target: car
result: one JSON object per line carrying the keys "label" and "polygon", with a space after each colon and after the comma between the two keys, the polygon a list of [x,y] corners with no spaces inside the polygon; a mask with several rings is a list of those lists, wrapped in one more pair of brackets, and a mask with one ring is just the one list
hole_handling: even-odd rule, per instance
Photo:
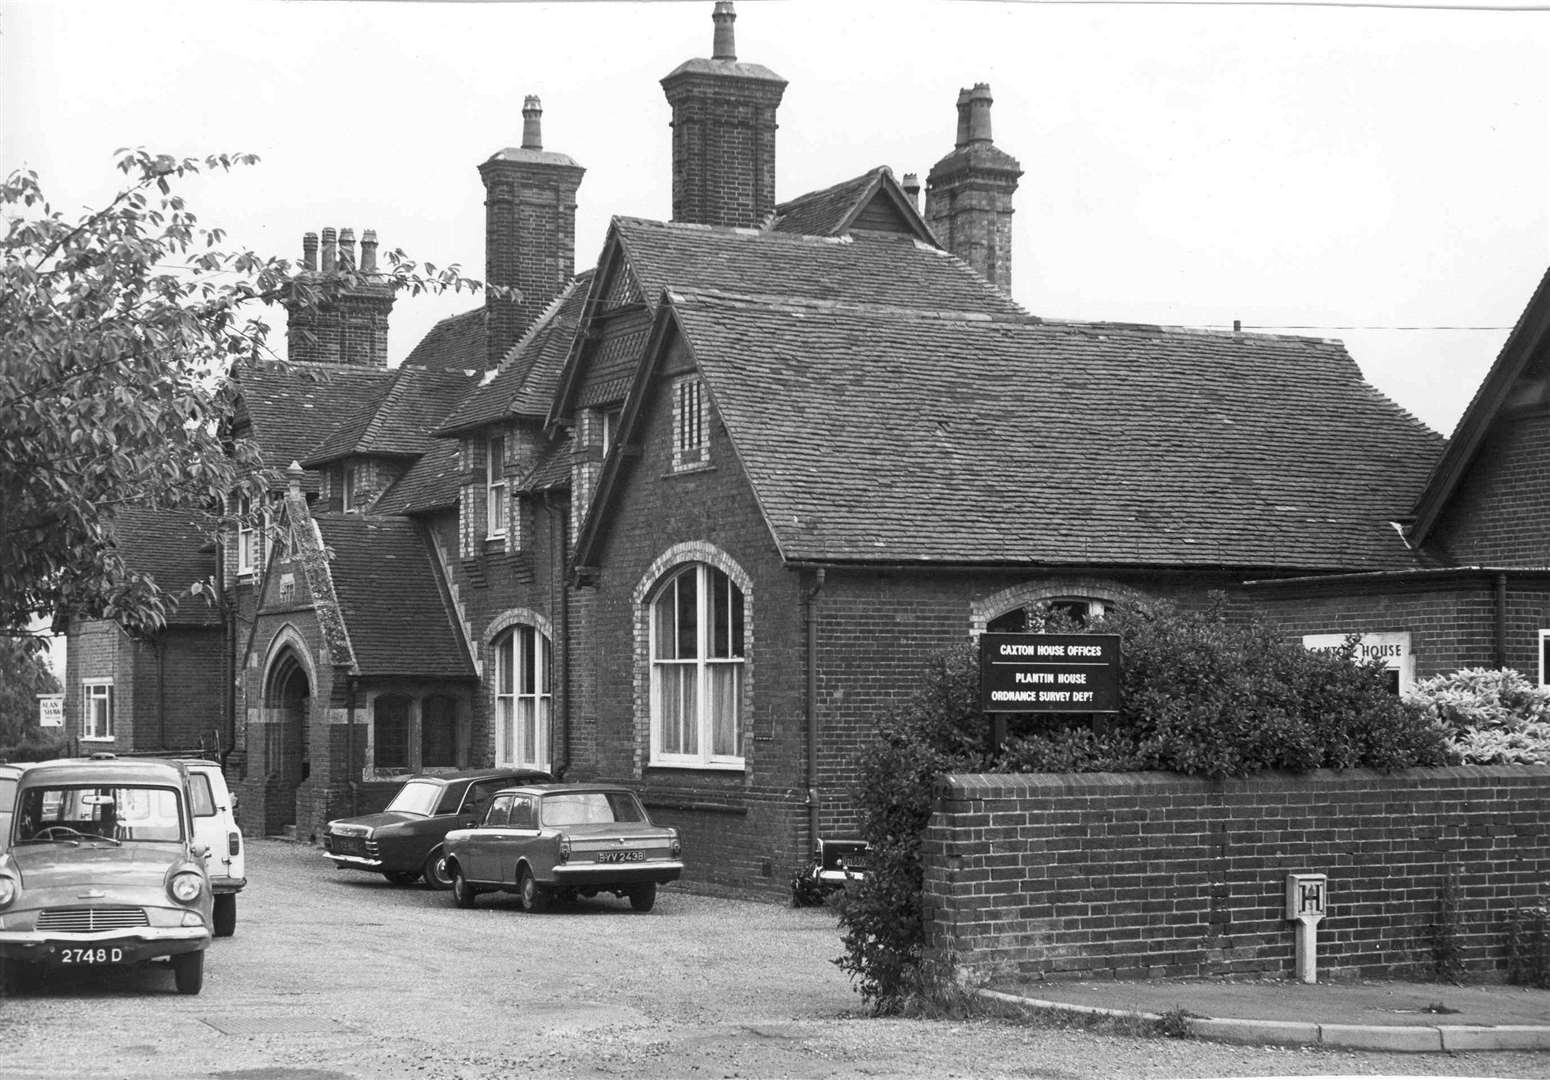
{"label": "car", "polygon": [[794,875],[791,884],[794,907],[802,907],[818,905],[851,882],[859,882],[865,878],[870,844],[861,840],[819,839],[814,862]]}
{"label": "car", "polygon": [[212,939],[213,895],[205,865],[205,851],[195,837],[187,769],[174,761],[104,758],[64,759],[32,764],[19,776],[7,851],[0,855],[0,977],[10,980],[20,965],[71,969],[130,966],[165,960],[170,963],[177,992],[198,995],[203,985],[204,954]]}
{"label": "car", "polygon": [[455,829],[446,836],[446,868],[451,878],[452,899],[458,907],[472,907],[479,892],[515,891],[525,912],[543,911],[555,900],[567,901],[608,891],[629,901],[634,911],[649,912],[655,904],[658,885],[679,879],[684,869],[681,840],[676,829],[653,824],[633,790],[618,785],[542,784],[510,787],[497,791],[482,821],[474,827]]}
{"label": "car", "polygon": [[209,850],[206,865],[213,893],[213,931],[215,937],[229,937],[235,933],[237,893],[246,887],[244,842],[235,816],[236,800],[227,783],[219,761],[200,758],[180,759],[188,772],[196,841]]}
{"label": "car", "polygon": [[0,762],[0,853],[7,847],[18,779],[23,772],[24,766],[10,763]]}
{"label": "car", "polygon": [[474,825],[482,819],[493,795],[501,788],[516,784],[551,781],[549,773],[531,769],[494,768],[414,776],[406,780],[382,812],[328,821],[323,833],[324,854],[338,867],[380,873],[393,884],[408,885],[421,878],[433,888],[448,889],[452,882],[443,865],[443,842],[450,829]]}

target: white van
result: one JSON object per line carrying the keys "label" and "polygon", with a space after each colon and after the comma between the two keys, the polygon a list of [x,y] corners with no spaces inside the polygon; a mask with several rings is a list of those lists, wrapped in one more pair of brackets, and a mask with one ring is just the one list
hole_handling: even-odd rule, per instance
{"label": "white van", "polygon": [[209,848],[205,866],[214,894],[213,927],[215,937],[233,936],[236,924],[236,894],[246,886],[243,839],[235,818],[235,800],[228,787],[219,762],[205,759],[179,758],[188,771],[197,842]]}

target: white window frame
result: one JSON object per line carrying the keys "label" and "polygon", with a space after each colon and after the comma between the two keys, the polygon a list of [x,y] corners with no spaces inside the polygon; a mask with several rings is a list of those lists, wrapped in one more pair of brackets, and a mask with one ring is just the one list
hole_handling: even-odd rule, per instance
{"label": "white window frame", "polygon": [[689,375],[675,380],[672,385],[672,414],[673,424],[672,467],[675,472],[706,467],[709,463],[709,444],[705,388],[699,375]]}
{"label": "white window frame", "polygon": [[1538,647],[1538,685],[1544,688],[1547,684],[1547,678],[1550,678],[1550,670],[1547,670],[1547,649],[1550,645],[1550,629],[1539,629],[1537,633]]}
{"label": "white window frame", "polygon": [[551,767],[551,735],[553,710],[552,641],[539,627],[527,623],[513,626],[494,642],[495,756],[498,767],[533,768],[549,771]]}
{"label": "white window frame", "polygon": [[485,441],[486,487],[486,539],[504,539],[507,535],[508,502],[507,497],[507,484],[504,470],[505,440],[504,435],[493,435]]}
{"label": "white window frame", "polygon": [[356,483],[357,471],[356,467],[352,465],[344,465],[341,470],[341,508],[343,512],[352,512],[355,508],[355,500],[354,491]]}
{"label": "white window frame", "polygon": [[258,572],[260,527],[252,520],[252,506],[250,498],[244,494],[236,499],[236,573],[238,577],[251,577]]}
{"label": "white window frame", "polygon": [[111,741],[115,740],[115,704],[114,679],[82,679],[82,714],[81,741]]}
{"label": "white window frame", "polygon": [[[650,691],[651,765],[707,769],[744,769],[743,746],[747,678],[748,598],[738,582],[723,570],[704,562],[675,567],[648,596],[646,616]],[[661,628],[658,607],[668,601],[674,605],[673,623],[677,626],[677,599],[679,582],[691,574],[695,577],[695,655],[691,657],[663,657],[659,635]],[[667,750],[666,674],[673,669],[688,671],[687,685],[692,686],[692,731],[695,748],[692,752]],[[733,738],[732,752],[717,752],[715,745],[717,716],[707,706],[714,701],[718,672],[732,674],[732,691],[722,697],[734,703],[730,726]],[[718,573],[728,582],[727,656],[712,655],[714,580]],[[736,654],[736,642],[743,642],[743,653]],[[733,617],[741,611],[741,624]]]}

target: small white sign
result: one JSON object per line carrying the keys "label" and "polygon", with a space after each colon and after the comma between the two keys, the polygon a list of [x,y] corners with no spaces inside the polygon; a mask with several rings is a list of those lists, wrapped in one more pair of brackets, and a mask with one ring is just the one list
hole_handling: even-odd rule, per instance
{"label": "small white sign", "polygon": [[[1415,660],[1409,631],[1359,634],[1354,657],[1359,661],[1380,660],[1388,671],[1392,672],[1392,688],[1401,693],[1408,691],[1414,682]],[[1301,642],[1309,651],[1336,652],[1343,648],[1350,635],[1349,633],[1304,634]]]}
{"label": "small white sign", "polygon": [[64,726],[64,696],[60,694],[37,695],[39,706],[39,726],[46,728],[56,728]]}

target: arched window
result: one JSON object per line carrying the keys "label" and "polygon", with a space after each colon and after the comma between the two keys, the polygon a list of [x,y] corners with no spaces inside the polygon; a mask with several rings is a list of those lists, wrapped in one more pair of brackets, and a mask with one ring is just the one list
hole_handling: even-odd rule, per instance
{"label": "arched window", "polygon": [[551,664],[552,652],[550,641],[542,631],[530,625],[517,625],[494,642],[495,678],[496,765],[549,769],[552,698]]}
{"label": "arched window", "polygon": [[650,629],[652,756],[654,764],[687,766],[742,765],[742,708],[746,645],[744,593],[724,572],[710,565],[694,563],[679,568],[659,586],[651,602]]}
{"label": "arched window", "polygon": [[410,750],[410,716],[411,700],[407,697],[395,695],[384,695],[376,698],[373,704],[373,766],[378,772],[411,769]]}
{"label": "arched window", "polygon": [[1010,609],[989,620],[986,625],[987,632],[1014,633],[1033,633],[1077,629],[1101,620],[1108,608],[1105,600],[1088,597],[1057,597]]}

